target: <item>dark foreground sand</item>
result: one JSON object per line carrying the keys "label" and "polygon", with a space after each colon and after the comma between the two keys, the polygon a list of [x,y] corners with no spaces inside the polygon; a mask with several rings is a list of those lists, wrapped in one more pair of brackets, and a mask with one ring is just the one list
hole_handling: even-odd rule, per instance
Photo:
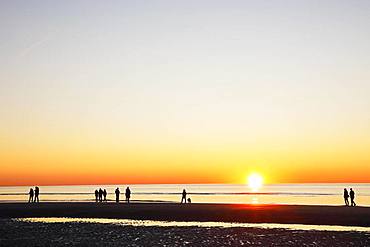
{"label": "dark foreground sand", "polygon": [[59,202],[34,204],[20,203],[0,203],[0,246],[144,246],[272,246],[370,246],[370,232],[304,231],[298,230],[249,228],[235,227],[230,228],[212,227],[169,226],[163,227],[72,222],[64,223],[49,223],[17,221],[12,218],[33,217],[64,217],[87,218],[106,218],[148,220],[185,221],[217,221],[230,222],[316,224],[354,226],[370,226],[370,208],[365,207],[307,206],[279,205],[244,205],[222,204],[188,204],[184,205],[167,203],[136,203],[132,204],[98,203],[79,203],[75,202],[63,203]]}
{"label": "dark foreground sand", "polygon": [[270,246],[343,246],[347,247],[352,246],[358,247],[365,246],[370,246],[370,233],[358,232],[303,231],[276,229],[240,228],[241,227],[229,228],[211,227],[207,228],[203,227],[169,227],[147,226],[126,226],[110,224],[82,223],[34,223],[17,221],[10,219],[0,219],[0,246],[205,246]]}
{"label": "dark foreground sand", "polygon": [[370,207],[319,206],[271,205],[220,204],[186,204],[162,203],[141,203],[125,204],[107,203],[53,202],[47,203],[32,204],[24,203],[0,203],[0,218],[39,217],[64,217],[87,218],[108,218],[127,219],[150,220],[183,221],[211,221],[232,222],[255,223],[279,223],[302,224],[325,225],[360,226],[370,227]]}

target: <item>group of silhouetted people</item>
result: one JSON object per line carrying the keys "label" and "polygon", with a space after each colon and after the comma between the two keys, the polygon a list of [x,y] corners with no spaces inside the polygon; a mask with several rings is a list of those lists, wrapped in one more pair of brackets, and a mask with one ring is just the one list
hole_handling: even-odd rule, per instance
{"label": "group of silhouetted people", "polygon": [[[351,187],[350,190],[349,194],[348,191],[345,187],[344,190],[344,194],[343,194],[346,207],[347,206],[356,206],[356,204],[354,200],[355,198],[355,193],[353,189]],[[349,197],[351,201],[351,205],[349,205],[349,203],[348,199]]]}
{"label": "group of silhouetted people", "polygon": [[[99,190],[95,190],[95,201],[98,202],[106,202],[107,200],[107,193],[106,189],[102,190],[101,187]],[[126,202],[129,203],[130,203],[131,193],[131,191],[129,187],[127,187],[125,191]],[[118,187],[117,187],[115,191],[116,198],[116,202],[119,203],[120,199],[120,193],[121,193]]]}
{"label": "group of silhouetted people", "polygon": [[[345,187],[344,189],[344,194],[343,192],[344,201],[346,206],[356,206],[355,199],[355,193],[353,189],[351,187],[349,192]],[[95,190],[95,201],[98,202],[107,202],[107,193],[106,189],[104,189],[100,188],[99,190]],[[35,189],[31,188],[30,189],[28,195],[29,193],[29,198],[28,203],[35,202],[39,202],[39,196],[40,192],[39,187],[36,186]],[[187,198],[187,193],[185,189],[183,189],[182,194],[181,203],[191,203],[191,198]],[[125,202],[130,203],[131,194],[131,190],[128,186],[125,191]],[[116,203],[119,203],[120,199],[120,193],[121,193],[118,187],[115,189]],[[349,197],[351,201],[349,203]]]}
{"label": "group of silhouetted people", "polygon": [[[96,202],[108,201],[106,199],[107,194],[106,190],[98,189],[100,190],[95,190],[95,194]],[[187,193],[185,189],[184,189],[182,193],[182,196],[181,203],[191,203],[191,198],[187,198]],[[125,191],[125,199],[126,203],[130,203],[131,193],[131,191],[129,187],[127,187]],[[115,193],[116,203],[119,203],[120,201],[120,195],[121,193],[119,188],[118,187],[115,189]]]}
{"label": "group of silhouetted people", "polygon": [[95,190],[95,201],[98,202],[104,202],[102,201],[106,202],[107,201],[106,196],[107,198],[107,192],[105,188],[104,190],[100,188],[99,190]]}
{"label": "group of silhouetted people", "polygon": [[34,202],[39,202],[39,187],[36,186],[35,189],[31,188],[30,187],[29,196],[29,201],[28,201],[29,203]]}
{"label": "group of silhouetted people", "polygon": [[[106,197],[107,195],[107,193],[105,189],[103,190],[100,188],[99,190],[95,190],[95,196],[96,202],[100,202],[107,201]],[[187,193],[185,189],[184,189],[182,193],[182,196],[181,203],[191,203],[191,198],[187,198]],[[127,187],[125,191],[125,199],[126,203],[130,203],[131,193],[131,191],[129,187]],[[120,195],[121,193],[119,188],[118,187],[115,189],[115,193],[116,203],[119,203],[120,201]]]}

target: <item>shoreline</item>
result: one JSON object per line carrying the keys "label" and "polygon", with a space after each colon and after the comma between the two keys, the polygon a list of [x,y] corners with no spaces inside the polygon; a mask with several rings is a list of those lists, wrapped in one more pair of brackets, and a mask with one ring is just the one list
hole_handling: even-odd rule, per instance
{"label": "shoreline", "polygon": [[370,227],[370,207],[321,206],[309,205],[289,205],[255,204],[236,204],[196,203],[190,204],[168,203],[132,203],[128,204],[122,203],[117,204],[109,202],[105,203],[81,202],[41,202],[39,203],[0,203],[0,218],[21,218],[46,217],[98,218],[171,221],[197,221],[202,222],[211,221],[215,222],[256,223],[302,224],[315,225],[361,226],[366,227]]}
{"label": "shoreline", "polygon": [[[345,204],[317,204],[283,203],[252,203],[228,202],[191,202],[191,204],[195,204],[200,205],[200,204],[215,205],[239,205],[262,206],[314,206],[323,207],[327,206],[334,207],[345,207]],[[180,204],[180,201],[168,200],[148,200],[144,199],[140,200],[130,200],[130,204]],[[68,200],[43,200],[39,202],[44,203],[92,203],[96,203],[95,199],[80,200],[78,199],[74,200],[70,199]],[[0,204],[28,204],[27,200],[0,200]],[[107,203],[111,204],[115,203],[115,199],[107,199],[107,201],[99,202],[98,203],[106,204]],[[356,205],[357,208],[361,207],[362,208],[369,208],[370,210],[370,205],[366,204],[364,205]],[[119,204],[126,204],[123,199]]]}

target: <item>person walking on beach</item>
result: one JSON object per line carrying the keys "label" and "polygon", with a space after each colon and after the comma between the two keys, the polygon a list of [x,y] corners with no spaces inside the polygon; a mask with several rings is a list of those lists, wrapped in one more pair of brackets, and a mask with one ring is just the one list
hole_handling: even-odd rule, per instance
{"label": "person walking on beach", "polygon": [[34,193],[35,197],[34,198],[34,202],[37,202],[38,204],[39,200],[39,187],[36,186],[35,189]]}
{"label": "person walking on beach", "polygon": [[349,195],[348,191],[345,187],[344,190],[344,194],[343,194],[346,207],[347,206],[349,206],[349,200],[348,202]]}
{"label": "person walking on beach", "polygon": [[350,194],[349,192],[351,201],[351,206],[356,206],[356,204],[354,200],[355,196],[355,192],[351,189],[353,188],[350,188]]}
{"label": "person walking on beach", "polygon": [[125,195],[127,204],[128,203],[130,203],[130,199],[131,191],[129,187],[127,187],[126,190]]}
{"label": "person walking on beach", "polygon": [[102,202],[103,195],[103,191],[100,187],[99,192],[99,202]]}
{"label": "person walking on beach", "polygon": [[28,203],[33,202],[34,192],[33,188],[30,188],[29,195],[29,199]]}
{"label": "person walking on beach", "polygon": [[106,196],[107,198],[107,192],[105,188],[103,191],[104,201],[106,202],[107,201]]}
{"label": "person walking on beach", "polygon": [[183,189],[181,203],[183,203],[183,200],[185,204],[186,202],[186,197],[187,193],[185,189]]}
{"label": "person walking on beach", "polygon": [[96,202],[98,202],[99,192],[96,188],[95,193],[95,198]]}
{"label": "person walking on beach", "polygon": [[117,187],[115,191],[116,199],[116,203],[120,203],[119,202],[120,191],[118,187]]}

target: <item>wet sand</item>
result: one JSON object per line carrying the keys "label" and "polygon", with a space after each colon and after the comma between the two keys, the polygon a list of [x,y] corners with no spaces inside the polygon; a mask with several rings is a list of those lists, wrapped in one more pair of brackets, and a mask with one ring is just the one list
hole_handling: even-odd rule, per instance
{"label": "wet sand", "polygon": [[325,225],[358,226],[370,227],[370,207],[319,206],[289,205],[258,205],[236,204],[185,204],[163,203],[133,203],[128,205],[123,203],[118,204],[114,203],[68,202],[42,202],[38,204],[18,203],[0,203],[0,218],[44,217],[63,217],[86,218],[101,218],[124,219],[149,220],[180,221],[205,221],[228,222],[255,223],[275,223],[298,224]]}
{"label": "wet sand", "polygon": [[170,227],[148,226],[133,226],[109,224],[83,223],[72,222],[62,223],[47,223],[18,221],[10,219],[0,219],[0,246],[213,246],[302,246],[354,246],[358,247],[363,246],[370,246],[370,233],[358,232],[310,231],[275,229],[247,228],[236,227],[234,228],[211,227]]}

